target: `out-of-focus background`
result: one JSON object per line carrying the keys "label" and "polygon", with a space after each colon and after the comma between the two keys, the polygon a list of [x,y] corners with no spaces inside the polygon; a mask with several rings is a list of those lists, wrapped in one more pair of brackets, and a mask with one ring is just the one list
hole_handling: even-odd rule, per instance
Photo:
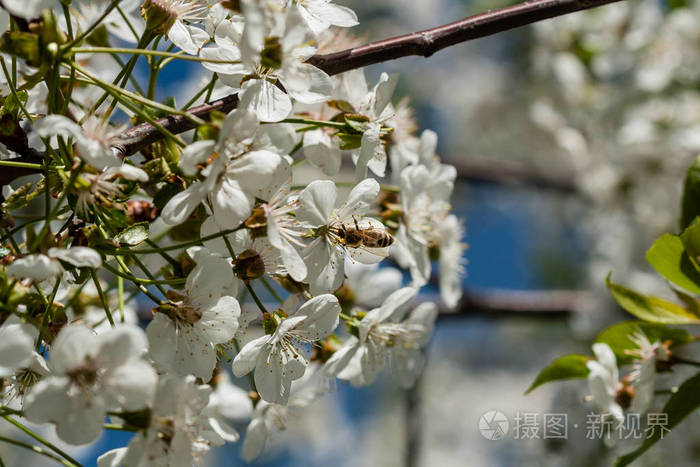
{"label": "out-of-focus background", "polygon": [[[566,312],[492,313],[464,308],[459,316],[441,317],[427,351],[427,366],[415,390],[404,391],[386,374],[372,387],[357,389],[341,384],[278,434],[267,453],[252,465],[363,466],[475,466],[610,465],[616,455],[629,450],[629,443],[611,449],[598,439],[587,439],[587,415],[595,409],[583,400],[588,391],[585,380],[551,384],[523,394],[540,370],[556,357],[568,353],[590,353],[591,341],[604,326],[626,318],[612,303],[603,281],[610,271],[615,280],[654,293],[669,293],[644,262],[644,251],[660,233],[676,230],[682,176],[700,147],[700,10],[693,0],[634,0],[579,13],[449,48],[427,59],[414,56],[368,68],[368,82],[373,83],[382,71],[402,74],[396,97],[410,96],[420,127],[438,132],[440,157],[456,165],[462,177],[454,192],[455,213],[466,220],[468,249],[465,288],[470,293],[535,290],[579,291],[587,294]],[[508,3],[482,0],[385,0],[379,1],[337,0],[356,11],[362,24],[351,32],[371,41],[435,26]],[[700,458],[700,420],[694,414],[636,465],[695,465]],[[163,75],[159,98],[174,94],[180,102],[197,81],[196,66],[178,61]],[[488,440],[479,429],[480,416],[495,410],[505,414],[510,430],[502,440]],[[94,466],[96,452],[128,443],[129,433],[110,433],[75,456]],[[544,417],[552,413],[568,415],[568,439],[544,439]],[[239,444],[213,451],[207,465],[245,465],[238,454]],[[532,427],[522,439],[525,416]],[[659,399],[650,410],[660,409]]]}

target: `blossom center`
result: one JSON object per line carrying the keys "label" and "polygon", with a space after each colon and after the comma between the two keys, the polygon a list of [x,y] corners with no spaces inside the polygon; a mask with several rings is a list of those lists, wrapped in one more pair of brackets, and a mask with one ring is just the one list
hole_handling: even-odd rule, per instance
{"label": "blossom center", "polygon": [[78,386],[84,389],[91,387],[96,383],[99,377],[99,372],[95,363],[91,358],[87,358],[83,364],[75,368],[68,373],[68,376],[71,381]]}

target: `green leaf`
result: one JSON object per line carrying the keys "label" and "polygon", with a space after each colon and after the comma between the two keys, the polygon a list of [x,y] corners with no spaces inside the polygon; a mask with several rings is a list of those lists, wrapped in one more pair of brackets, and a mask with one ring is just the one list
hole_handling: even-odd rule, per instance
{"label": "green leaf", "polygon": [[31,65],[36,67],[40,60],[39,39],[37,35],[29,32],[13,31],[6,31],[0,39],[0,51],[16,56],[25,60]]}
{"label": "green leaf", "polygon": [[679,305],[670,302],[657,297],[643,295],[618,284],[612,283],[608,277],[606,282],[612,294],[620,306],[633,315],[642,320],[649,322],[665,324],[698,324],[700,321],[695,315]]}
{"label": "green leaf", "polygon": [[361,147],[361,141],[363,135],[359,134],[337,133],[337,136],[341,139],[340,149],[345,150],[349,150],[356,149]]}
{"label": "green leaf", "polygon": [[121,244],[132,246],[136,246],[149,238],[149,226],[148,222],[139,222],[125,229],[113,238]]}
{"label": "green leaf", "polygon": [[698,156],[692,166],[688,169],[684,184],[684,188],[681,205],[681,214],[680,225],[681,231],[686,229],[692,223],[694,219],[700,215],[700,156]]}
{"label": "green leaf", "polygon": [[182,185],[171,183],[166,183],[160,188],[153,198],[153,203],[159,210],[163,209],[170,199],[183,190]]}
{"label": "green leaf", "polygon": [[647,336],[651,343],[671,341],[671,348],[683,345],[693,341],[693,337],[684,329],[670,328],[661,324],[650,323],[642,321],[627,321],[610,326],[599,334],[594,342],[600,342],[608,344],[615,354],[617,358],[618,364],[622,365],[630,363],[635,359],[631,356],[626,354],[625,350],[637,348],[636,344],[630,340],[629,336],[637,331],[641,331]]}
{"label": "green leaf", "polygon": [[[700,406],[700,373],[699,373],[687,380],[679,387],[677,392],[671,395],[664,407],[662,412],[668,415],[668,422],[665,426],[668,430],[672,429],[688,415]],[[615,465],[617,467],[623,467],[629,464],[636,459],[653,445],[668,432],[657,426],[650,435],[645,439],[641,446],[634,451],[618,458]]]}
{"label": "green leaf", "polygon": [[20,103],[23,104],[27,103],[28,95],[27,91],[19,90],[21,91],[17,91],[17,99],[14,94],[9,94],[5,100],[1,109],[0,114],[5,115],[11,115],[16,119],[18,114],[21,109]]}
{"label": "green leaf", "polygon": [[700,272],[700,222],[697,217],[683,232],[680,237],[686,253],[696,270]]}
{"label": "green leaf", "polygon": [[591,358],[584,355],[576,354],[573,354],[560,357],[555,360],[542,370],[525,393],[528,394],[536,388],[548,382],[559,380],[582,378],[587,378],[589,371],[585,363]]}
{"label": "green leaf", "polygon": [[355,114],[345,114],[344,117],[346,124],[359,133],[363,133],[368,129],[369,118],[363,115]]}
{"label": "green leaf", "polygon": [[700,274],[694,267],[685,251],[683,242],[679,236],[673,235],[666,233],[659,238],[646,253],[646,259],[656,270],[659,274],[672,283],[689,292],[700,295]]}

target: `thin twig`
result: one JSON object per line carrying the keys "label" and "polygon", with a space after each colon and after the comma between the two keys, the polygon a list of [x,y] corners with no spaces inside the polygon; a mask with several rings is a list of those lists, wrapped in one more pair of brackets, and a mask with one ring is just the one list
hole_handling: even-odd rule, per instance
{"label": "thin twig", "polygon": [[[546,19],[615,2],[621,0],[535,0],[487,12],[434,28],[395,37],[334,53],[312,56],[308,61],[331,75],[358,68],[411,55],[428,56],[442,49],[453,45],[533,23]],[[164,136],[160,130],[149,123],[144,123],[126,131],[113,146],[124,158],[133,155],[152,143],[162,140]],[[238,101],[238,94],[232,94],[212,102],[189,108],[187,114],[207,121],[212,111],[227,113],[236,108]],[[173,134],[179,134],[194,128],[196,124],[184,116],[173,114],[155,121],[157,125]],[[34,172],[30,169],[18,168],[8,169],[0,175],[0,184],[7,184],[16,178]],[[15,149],[0,139],[8,148],[29,159],[30,155],[26,146]],[[39,152],[39,157],[23,162],[34,162],[42,158]]]}
{"label": "thin twig", "polygon": [[453,45],[498,33],[554,17],[596,7],[615,2],[620,0],[534,0],[490,11],[437,27],[391,38],[333,53],[312,56],[307,62],[320,68],[331,75],[411,55],[429,57],[438,51]]}
{"label": "thin twig", "polygon": [[[456,22],[425,30],[395,37],[338,52],[310,57],[307,62],[312,64],[332,75],[378,63],[412,55],[429,56],[438,51],[449,46],[483,37],[550,18],[615,2],[621,0],[535,0],[469,17]],[[143,124],[126,131],[122,138],[124,142],[114,145],[123,157],[128,157],[152,143],[161,140],[162,136],[150,124]],[[233,94],[212,102],[188,109],[189,114],[207,120],[212,111],[230,112],[238,105],[238,94]],[[175,135],[191,129],[195,126],[180,116],[174,115],[156,121]]]}
{"label": "thin twig", "polygon": [[[590,292],[574,290],[515,290],[490,289],[481,291],[466,289],[458,306],[454,309],[440,309],[440,317],[445,318],[484,314],[491,316],[499,315],[524,316],[530,317],[538,315],[545,316],[559,315],[576,312],[585,309],[585,305],[591,300]],[[438,301],[439,298],[426,295],[424,299],[428,301]]]}

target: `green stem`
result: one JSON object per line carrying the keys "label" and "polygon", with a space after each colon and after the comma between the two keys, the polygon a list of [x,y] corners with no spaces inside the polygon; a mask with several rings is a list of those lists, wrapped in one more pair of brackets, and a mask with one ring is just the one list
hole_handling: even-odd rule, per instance
{"label": "green stem", "polygon": [[[171,285],[178,285],[183,284],[187,281],[184,278],[167,280],[165,279],[161,280],[155,279],[145,279],[134,276],[121,271],[117,268],[112,267],[105,263],[103,263],[103,267],[107,270],[115,275],[119,278],[123,278],[135,283],[146,285],[166,284]],[[121,268],[121,265],[118,266]]]}
{"label": "green stem", "polygon": [[[138,115],[153,126],[166,137],[183,147],[187,144],[178,136],[174,134],[158,123],[157,123],[155,119],[146,113],[139,107],[122,98],[119,93],[108,89],[107,92],[128,109]],[[88,80],[77,79],[78,82],[83,82],[89,84],[96,84],[92,81]]]}
{"label": "green stem", "polygon": [[[155,303],[160,304],[161,300],[156,297],[148,291],[148,290],[144,285],[137,282],[133,282],[139,289],[142,292],[147,296],[152,299]],[[106,225],[104,221],[100,215],[96,211],[96,220],[99,220],[99,223],[96,223],[101,234],[102,234],[103,238],[108,239],[109,237],[104,229],[103,224]],[[132,276],[131,271],[125,263],[121,257],[115,256],[115,259],[121,268],[125,271]],[[107,268],[107,264],[103,262],[103,266]],[[112,270],[113,272],[116,270]]]}
{"label": "green stem", "polygon": [[129,256],[147,254],[155,254],[167,251],[182,249],[191,246],[200,245],[207,241],[228,235],[246,227],[242,225],[234,229],[226,230],[190,241],[178,244],[158,248],[127,249],[106,250],[106,249],[101,250],[103,253],[114,256]]}
{"label": "green stem", "polygon": [[[127,64],[119,73],[112,83],[114,85],[118,85],[125,75],[126,79],[121,83],[121,87],[123,87],[133,71],[139,55],[133,55]],[[145,49],[154,37],[153,33],[149,30],[146,30],[140,39],[136,47],[138,49]],[[101,97],[97,100],[86,114],[85,118],[90,115],[93,115],[103,102],[109,97],[110,93],[106,91]],[[114,107],[113,103],[105,114],[106,118],[108,118]]]}
{"label": "green stem", "polygon": [[[117,279],[118,297],[120,317],[120,320],[122,323],[125,322],[125,314],[124,291],[124,279],[120,276],[118,276]],[[119,270],[121,271],[121,266],[119,266]]]}
{"label": "green stem", "polygon": [[106,316],[111,326],[114,327],[115,323],[113,319],[111,311],[107,302],[107,300],[103,291],[100,283],[96,273],[94,269],[90,269],[90,273],[98,293],[99,298],[102,304],[106,314]]}
{"label": "green stem", "polygon": [[0,64],[2,67],[3,72],[7,80],[12,94],[15,99],[23,112],[29,121],[33,121],[31,114],[27,110],[22,101],[19,97],[15,86],[11,78],[9,73],[5,62],[4,57],[0,57]]}
{"label": "green stem", "polygon": [[264,276],[263,275],[260,279],[266,288],[275,299],[281,304],[285,301],[281,298],[281,297],[274,289]]}
{"label": "green stem", "polygon": [[[18,446],[49,458],[56,462],[60,463],[66,466],[72,467],[75,465],[59,457],[45,450],[39,446],[34,445],[2,436],[0,436],[0,441]],[[5,465],[3,462],[1,465]]]}
{"label": "green stem", "polygon": [[158,110],[161,110],[168,113],[183,116],[198,125],[206,124],[205,120],[202,119],[185,111],[162,104],[132,92],[128,91],[122,87],[117,86],[104,81],[75,63],[69,60],[68,65],[74,68],[79,72],[91,80],[96,84],[119,95],[126,96],[135,101]]}
{"label": "green stem", "polygon": [[106,423],[102,426],[106,429],[114,430],[119,431],[125,431],[134,432],[139,431],[139,427],[132,427],[128,425],[121,425],[109,423]]}
{"label": "green stem", "polygon": [[184,55],[184,52],[176,52],[174,53],[156,50],[143,49],[125,48],[95,47],[80,47],[71,49],[71,53],[117,53],[141,55],[148,56],[167,57],[189,61],[210,63],[219,64],[237,64],[242,62],[236,61],[217,59],[210,59],[194,56]]}
{"label": "green stem", "polygon": [[43,445],[47,447],[71,463],[70,465],[81,466],[81,464],[74,459],[64,451],[35,433],[30,429],[22,424],[11,417],[7,415],[2,415],[3,418],[16,427]]}
{"label": "green stem", "polygon": [[243,282],[251,295],[254,301],[263,314],[268,312],[267,311],[265,307],[257,295],[248,280]]}
{"label": "green stem", "polygon": [[139,34],[136,30],[128,17],[123,11],[120,6],[117,5],[117,10],[125,23],[130,30],[131,32],[134,36],[136,42],[139,42],[141,38]]}
{"label": "green stem", "polygon": [[[81,161],[80,167],[72,173],[67,185],[59,197],[52,211],[47,216],[47,218],[39,234],[34,241],[32,245],[29,245],[29,252],[34,252],[40,240],[50,227],[50,220],[56,216],[60,210],[63,201],[67,195],[70,188],[74,183],[83,167],[83,163]],[[47,178],[47,193],[49,188]]]}
{"label": "green stem", "polygon": [[117,7],[121,0],[113,0],[113,1],[96,21],[91,24],[87,29],[76,38],[72,41],[67,44],[63,47],[64,50],[72,48],[75,44],[79,43],[96,29],[115,7]]}
{"label": "green stem", "polygon": [[[300,118],[288,118],[281,121],[284,123],[300,124],[309,125],[313,125],[319,127],[328,127],[340,129],[344,129],[348,126],[344,123],[334,122]],[[260,122],[264,124],[268,122]]]}
{"label": "green stem", "polygon": [[43,164],[30,163],[20,162],[14,162],[11,160],[0,160],[0,166],[12,167],[34,169],[41,171],[45,170]]}

